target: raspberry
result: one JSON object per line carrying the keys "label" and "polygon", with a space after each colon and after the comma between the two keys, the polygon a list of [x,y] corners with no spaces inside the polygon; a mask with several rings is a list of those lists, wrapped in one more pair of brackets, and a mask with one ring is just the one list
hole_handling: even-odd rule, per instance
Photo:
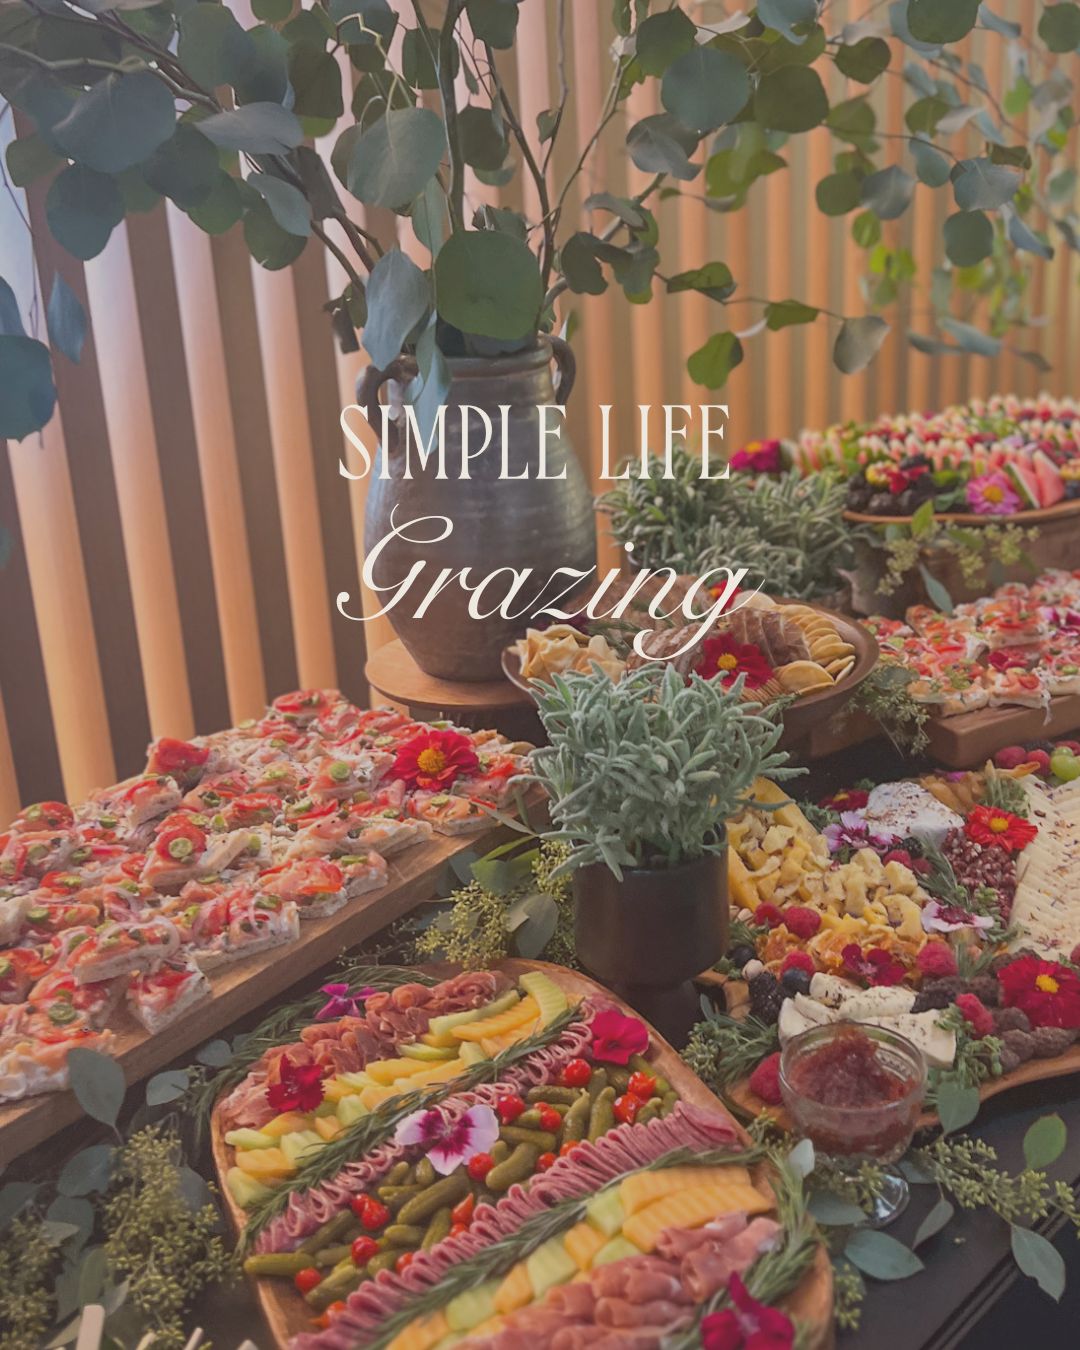
{"label": "raspberry", "polygon": [[782,1100],[779,1081],[780,1053],[775,1052],[759,1063],[751,1075],[749,1081],[750,1090],[769,1105],[779,1105]]}
{"label": "raspberry", "polygon": [[771,929],[776,928],[785,921],[779,907],[767,902],[758,906],[754,913],[754,922],[758,925],[766,925]]}
{"label": "raspberry", "polygon": [[816,971],[816,966],[812,957],[807,952],[799,951],[792,951],[785,956],[780,969],[781,976],[791,969],[799,969],[812,976]]}
{"label": "raspberry", "polygon": [[928,875],[934,870],[929,859],[923,858],[912,859],[910,870],[917,875],[923,876]]}
{"label": "raspberry", "polygon": [[959,995],[954,1004],[968,1022],[977,1038],[981,1038],[992,1033],[994,1029],[993,1017],[991,1013],[976,995],[969,993]]}
{"label": "raspberry", "polygon": [[[792,906],[783,911],[783,922],[789,933],[803,941],[807,941],[819,931],[821,924],[821,916],[816,910],[802,906]],[[813,973],[813,963],[808,969]]]}
{"label": "raspberry", "polygon": [[923,975],[931,977],[942,977],[955,975],[957,971],[955,956],[950,946],[944,942],[932,941],[926,943],[916,957],[916,966]]}

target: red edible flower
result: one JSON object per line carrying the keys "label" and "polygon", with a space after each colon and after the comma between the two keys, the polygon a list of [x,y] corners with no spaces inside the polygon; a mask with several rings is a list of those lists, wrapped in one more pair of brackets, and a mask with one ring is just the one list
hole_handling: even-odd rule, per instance
{"label": "red edible flower", "polygon": [[418,734],[402,744],[398,750],[392,770],[392,777],[403,779],[408,786],[429,790],[441,790],[453,783],[459,776],[474,773],[480,764],[472,740],[459,732],[432,728]]}
{"label": "red edible flower", "polygon": [[1032,1025],[1071,1028],[1080,1027],[1080,977],[1066,966],[1032,956],[1017,958],[997,972],[1004,1005],[1018,1007],[1027,1015]]}
{"label": "red edible flower", "polygon": [[750,1090],[769,1105],[779,1105],[782,1099],[779,1080],[780,1052],[775,1052],[760,1062],[750,1076],[749,1082]]}
{"label": "red edible flower", "polygon": [[916,957],[916,967],[923,975],[935,978],[951,976],[957,974],[957,963],[952,949],[946,942],[930,941],[925,944]]}
{"label": "red edible flower", "polygon": [[1037,827],[1026,820],[1007,811],[979,804],[973,808],[966,820],[964,829],[969,838],[984,846],[994,846],[1002,848],[1008,852],[1018,852],[1027,846],[1038,834]]}
{"label": "red edible flower", "polygon": [[900,984],[906,973],[906,967],[883,948],[875,948],[865,952],[856,944],[852,943],[844,947],[841,954],[842,961],[847,970],[864,978],[870,986],[890,986]]}
{"label": "red edible flower", "polygon": [[980,1039],[993,1033],[994,1027],[994,1021],[991,1013],[977,996],[971,993],[965,993],[958,996],[955,1001],[955,1005],[969,1024],[975,1036]]}
{"label": "red edible flower", "polygon": [[705,679],[719,678],[724,687],[730,687],[740,675],[745,675],[745,689],[756,689],[767,683],[773,675],[773,669],[761,648],[751,643],[739,643],[730,633],[722,633],[704,639],[701,644],[701,655],[693,670]]}
{"label": "red edible flower", "polygon": [[739,1274],[734,1272],[729,1279],[728,1290],[734,1306],[706,1316],[700,1324],[700,1339],[703,1350],[790,1350],[794,1344],[795,1330],[793,1323],[782,1311],[759,1302],[751,1296]]}
{"label": "red edible flower", "polygon": [[614,1008],[608,1008],[596,1014],[590,1024],[593,1060],[626,1066],[632,1054],[645,1054],[650,1039],[645,1024],[638,1019],[626,1016]]}
{"label": "red edible flower", "polygon": [[316,1110],[323,1100],[324,1092],[322,1084],[323,1069],[319,1064],[299,1065],[294,1063],[284,1054],[279,1063],[279,1080],[266,1088],[267,1101],[274,1110],[280,1112],[295,1110],[304,1112]]}
{"label": "red edible flower", "polygon": [[840,812],[845,811],[859,811],[868,804],[869,795],[867,791],[859,789],[844,789],[820,800],[819,804],[822,808]]}
{"label": "red edible flower", "polygon": [[731,470],[765,474],[781,473],[783,469],[782,442],[777,439],[762,441],[752,441],[732,455],[729,462]]}
{"label": "red edible flower", "polygon": [[821,925],[821,915],[814,909],[803,906],[790,906],[783,911],[783,922],[790,933],[805,942],[817,934]]}

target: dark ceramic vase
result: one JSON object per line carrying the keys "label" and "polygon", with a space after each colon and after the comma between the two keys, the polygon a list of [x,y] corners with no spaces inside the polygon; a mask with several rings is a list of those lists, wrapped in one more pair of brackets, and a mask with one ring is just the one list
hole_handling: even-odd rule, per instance
{"label": "dark ceramic vase", "polygon": [[[398,524],[426,517],[448,517],[453,523],[453,534],[438,543],[393,540],[374,563],[374,581],[386,587],[402,580],[418,562],[424,565],[418,581],[386,617],[423,672],[446,680],[475,682],[501,678],[501,650],[524,632],[535,604],[546,587],[548,603],[554,599],[550,577],[560,568],[590,569],[596,565],[596,544],[592,494],[565,431],[546,436],[545,478],[536,477],[540,462],[538,405],[565,405],[574,382],[575,362],[569,347],[560,338],[544,337],[529,351],[492,359],[449,359],[452,382],[446,401],[446,477],[437,479],[438,465],[433,457],[423,469],[413,452],[410,478],[405,476],[403,389],[415,369],[402,360],[385,373],[371,367],[359,378],[357,398],[374,427],[379,428],[378,397],[383,385],[392,413],[385,466],[382,453],[370,479],[365,516],[365,550],[369,551],[390,532],[392,515]],[[456,581],[441,591],[419,619],[415,608],[442,568],[469,569],[473,585],[497,569],[533,569],[529,580],[515,595],[512,607],[519,618],[475,617],[469,612],[470,594]],[[495,426],[491,446],[469,461],[469,479],[461,479],[461,407],[481,407]],[[508,589],[509,571],[500,587],[494,583],[484,594],[483,610],[495,608]],[[483,444],[482,420],[470,412],[468,422],[471,445]],[[505,476],[499,406],[508,405]],[[548,426],[563,428],[558,414],[549,414]],[[432,538],[438,528],[428,524],[423,537]]]}
{"label": "dark ceramic vase", "polygon": [[726,951],[729,925],[726,850],[670,869],[626,869],[620,882],[604,864],[589,865],[573,873],[576,954],[585,968],[640,1012],[675,1046],[682,1048],[694,1023],[700,1020],[699,1002],[692,978],[714,965]]}

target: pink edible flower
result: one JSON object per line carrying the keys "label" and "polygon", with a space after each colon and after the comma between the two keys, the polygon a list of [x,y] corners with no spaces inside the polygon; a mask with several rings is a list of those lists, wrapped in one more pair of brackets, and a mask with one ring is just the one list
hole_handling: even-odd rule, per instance
{"label": "pink edible flower", "polygon": [[975,514],[1008,515],[1019,511],[1020,503],[1019,498],[1003,473],[995,470],[968,481],[966,488],[967,503]]}
{"label": "pink edible flower", "polygon": [[455,1122],[449,1123],[438,1108],[422,1109],[403,1119],[395,1129],[394,1142],[400,1145],[422,1145],[434,1169],[445,1177],[477,1154],[488,1152],[499,1137],[499,1122],[494,1111],[488,1106],[478,1105],[472,1107]]}
{"label": "pink edible flower", "polygon": [[947,906],[936,900],[931,900],[924,905],[921,912],[921,923],[925,932],[949,933],[966,928],[973,928],[980,931],[992,929],[995,921],[989,916],[975,915],[957,906]]}
{"label": "pink edible flower", "polygon": [[632,1054],[642,1054],[648,1049],[649,1035],[645,1024],[638,1019],[624,1015],[617,1008],[608,1008],[596,1014],[589,1025],[592,1036],[592,1056],[595,1061],[626,1066]]}
{"label": "pink edible flower", "polygon": [[328,1001],[315,1015],[316,1021],[335,1020],[348,1016],[359,1017],[363,1015],[361,1001],[377,992],[373,987],[365,986],[355,995],[350,995],[350,986],[346,983],[333,983],[320,987],[319,992],[327,995]]}

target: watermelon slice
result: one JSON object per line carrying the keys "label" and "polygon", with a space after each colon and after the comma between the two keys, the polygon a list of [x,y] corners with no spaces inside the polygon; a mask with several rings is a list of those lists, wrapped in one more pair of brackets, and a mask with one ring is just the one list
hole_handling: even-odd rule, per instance
{"label": "watermelon slice", "polygon": [[1041,450],[1036,450],[1033,459],[1033,469],[1036,475],[1039,491],[1041,506],[1046,507],[1054,505],[1065,497],[1065,482],[1059,469],[1050,456]]}
{"label": "watermelon slice", "polygon": [[1038,478],[1034,469],[1015,459],[1004,466],[1004,473],[1020,497],[1022,509],[1029,510],[1039,509],[1041,502]]}

